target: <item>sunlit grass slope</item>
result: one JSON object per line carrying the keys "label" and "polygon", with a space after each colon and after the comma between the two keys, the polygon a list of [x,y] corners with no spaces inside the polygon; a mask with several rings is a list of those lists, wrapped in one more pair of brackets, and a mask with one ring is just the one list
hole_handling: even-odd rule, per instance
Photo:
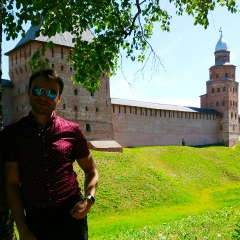
{"label": "sunlit grass slope", "polygon": [[[106,238],[133,229],[140,229],[147,226],[158,226],[165,222],[172,221],[195,214],[202,214],[208,211],[233,206],[237,209],[239,205],[240,183],[240,144],[232,148],[221,146],[192,147],[184,146],[167,146],[151,147],[125,148],[123,153],[108,153],[91,151],[98,168],[100,179],[98,191],[96,197],[96,203],[93,207],[89,215],[89,231],[90,239],[97,239]],[[82,185],[82,174],[76,165],[75,167],[78,172],[79,180]]]}

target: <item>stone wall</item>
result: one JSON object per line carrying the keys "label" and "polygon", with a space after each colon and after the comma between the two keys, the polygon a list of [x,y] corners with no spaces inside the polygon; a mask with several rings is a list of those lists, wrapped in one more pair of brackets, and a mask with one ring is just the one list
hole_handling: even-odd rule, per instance
{"label": "stone wall", "polygon": [[182,145],[183,140],[186,145],[199,145],[219,143],[218,132],[217,133],[218,121],[217,115],[213,114],[182,112],[154,109],[145,109],[141,116],[140,108],[134,108],[134,112],[129,106],[112,105],[112,109],[113,113],[112,114],[114,134],[114,139],[124,147],[160,145]]}

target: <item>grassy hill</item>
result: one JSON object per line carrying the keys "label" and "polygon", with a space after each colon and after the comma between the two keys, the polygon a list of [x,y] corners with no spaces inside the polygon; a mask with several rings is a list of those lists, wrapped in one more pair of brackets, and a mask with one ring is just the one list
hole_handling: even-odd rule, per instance
{"label": "grassy hill", "polygon": [[[240,191],[240,144],[232,148],[221,146],[192,147],[184,146],[169,146],[149,147],[125,148],[123,153],[108,153],[91,151],[98,168],[100,179],[99,186],[96,198],[96,203],[93,207],[89,215],[89,233],[90,239],[154,239],[153,235],[149,237],[139,237],[147,228],[149,233],[160,226],[177,221],[183,221],[190,216],[199,217],[211,211],[227,211],[231,208],[231,214],[235,222],[239,213]],[[82,184],[82,173],[75,164],[76,171],[79,171],[79,180]],[[194,239],[192,238],[159,238],[157,239]]]}

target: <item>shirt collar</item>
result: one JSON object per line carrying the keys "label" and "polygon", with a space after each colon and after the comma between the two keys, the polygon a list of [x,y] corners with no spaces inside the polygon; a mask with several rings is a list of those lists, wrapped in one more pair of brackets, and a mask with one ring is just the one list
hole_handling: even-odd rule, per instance
{"label": "shirt collar", "polygon": [[[45,127],[48,126],[49,126],[54,123],[57,117],[57,116],[55,112],[53,112],[51,119],[48,121]],[[31,122],[35,122],[37,125],[37,123],[34,116],[33,115],[31,111],[30,111],[28,115],[28,118]]]}

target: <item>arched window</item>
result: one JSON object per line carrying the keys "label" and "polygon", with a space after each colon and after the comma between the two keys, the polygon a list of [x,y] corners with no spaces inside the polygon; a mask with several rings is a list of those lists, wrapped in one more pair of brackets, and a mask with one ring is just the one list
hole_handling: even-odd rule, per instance
{"label": "arched window", "polygon": [[91,132],[91,128],[90,124],[86,124],[86,132]]}
{"label": "arched window", "polygon": [[225,73],[225,77],[228,78],[228,73]]}
{"label": "arched window", "polygon": [[78,95],[78,90],[76,89],[74,89],[74,95]]}
{"label": "arched window", "polygon": [[216,77],[217,78],[219,78],[219,74],[217,72]]}
{"label": "arched window", "polygon": [[219,102],[216,102],[216,107],[219,106]]}
{"label": "arched window", "polygon": [[223,100],[222,105],[223,106],[225,106],[225,102]]}
{"label": "arched window", "polygon": [[212,93],[214,93],[214,88],[212,88]]}
{"label": "arched window", "polygon": [[223,87],[223,91],[226,91],[226,87]]}

